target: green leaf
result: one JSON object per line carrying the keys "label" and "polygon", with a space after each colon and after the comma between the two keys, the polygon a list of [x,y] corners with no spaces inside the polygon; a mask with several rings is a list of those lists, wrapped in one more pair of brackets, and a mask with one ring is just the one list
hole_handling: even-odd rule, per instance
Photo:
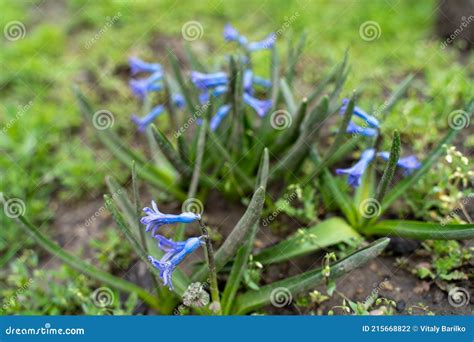
{"label": "green leaf", "polygon": [[249,257],[252,249],[255,236],[259,225],[255,224],[252,229],[249,238],[239,250],[236,257],[232,267],[231,271],[227,280],[221,302],[222,302],[222,312],[225,316],[231,313],[231,309],[237,292],[239,288],[245,271],[247,267]]}
{"label": "green leaf", "polygon": [[185,100],[186,105],[190,113],[194,113],[196,106],[193,98],[184,80],[179,63],[174,53],[168,48],[168,59],[172,67],[176,81],[177,81],[181,92]]}
{"label": "green leaf", "polygon": [[470,239],[474,238],[474,224],[451,224],[433,223],[405,220],[384,220],[364,230],[364,233],[371,235],[396,236],[422,240],[428,239],[441,240],[452,240]]}
{"label": "green leaf", "polygon": [[174,148],[170,141],[166,137],[154,124],[151,124],[151,130],[158,146],[161,150],[168,160],[175,168],[185,179],[190,177],[192,172],[191,168],[182,160],[178,152]]}
{"label": "green leaf", "polygon": [[288,84],[285,79],[281,79],[280,82],[280,88],[283,95],[284,100],[289,112],[293,113],[297,110],[297,106],[296,106],[293,94]]}
{"label": "green leaf", "polygon": [[400,135],[396,129],[393,133],[393,138],[389,158],[386,164],[385,170],[379,183],[377,189],[375,198],[378,203],[382,203],[383,199],[395,173],[396,168],[400,155],[401,148]]}
{"label": "green leaf", "polygon": [[[252,290],[244,293],[238,297],[233,311],[239,314],[245,314],[251,311],[259,308],[270,303],[272,299],[275,295],[275,291],[283,289],[287,292],[291,293],[292,298],[296,298],[299,293],[309,291],[326,280],[322,273],[322,269],[319,268],[285,279],[278,281],[262,287],[258,291]],[[341,260],[330,265],[330,279],[335,279],[361,266],[370,260],[378,256],[389,243],[389,238],[383,238],[376,241]]]}
{"label": "green leaf", "polygon": [[288,238],[271,247],[265,248],[253,258],[263,264],[270,264],[284,261],[293,258],[308,254],[329,246],[356,238],[360,238],[360,235],[342,219],[335,217],[321,222],[309,228],[303,228]]}
{"label": "green leaf", "polygon": [[256,184],[256,188],[261,187],[263,187],[266,191],[267,181],[268,183],[269,169],[269,153],[267,148],[264,148],[263,154],[261,159],[259,168],[257,173]]}
{"label": "green leaf", "polygon": [[137,226],[137,218],[138,214],[136,208],[132,203],[127,194],[126,190],[120,186],[116,180],[111,176],[106,176],[105,180],[108,188],[113,199],[115,200],[129,225],[132,226]]}
{"label": "green leaf", "polygon": [[[255,192],[250,202],[246,211],[222,245],[215,254],[215,262],[217,271],[223,268],[224,265],[234,257],[238,250],[249,237],[252,227],[257,223],[260,218],[265,198],[265,188],[260,185]],[[201,280],[204,278],[208,271],[206,267],[202,267],[199,271],[194,274],[194,280]]]}

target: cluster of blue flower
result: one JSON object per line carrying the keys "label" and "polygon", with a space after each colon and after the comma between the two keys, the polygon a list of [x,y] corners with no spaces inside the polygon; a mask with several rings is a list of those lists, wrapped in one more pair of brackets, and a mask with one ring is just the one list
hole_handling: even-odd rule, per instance
{"label": "cluster of blue flower", "polygon": [[[340,175],[348,175],[348,184],[354,188],[360,186],[361,182],[361,178],[370,164],[374,159],[377,156],[385,160],[389,160],[389,152],[386,151],[378,152],[373,148],[369,148],[363,152],[359,161],[351,167],[346,169],[336,169],[336,173]],[[360,126],[351,121],[350,120],[346,133],[357,134],[369,137],[377,136],[379,133],[380,124],[378,119],[370,115],[358,106],[354,107],[353,115],[365,121],[366,126]],[[405,173],[408,173],[415,169],[419,168],[421,164],[414,155],[398,159],[397,165],[404,169]],[[343,115],[347,108],[350,99],[343,99],[343,104],[340,110],[340,114]]]}
{"label": "cluster of blue flower", "polygon": [[[139,98],[143,100],[151,92],[163,91],[163,67],[159,64],[145,62],[135,57],[129,58],[129,63],[132,75],[140,73],[147,73],[152,74],[146,78],[137,80],[133,78],[129,83],[130,87],[133,93]],[[199,97],[201,104],[207,103],[211,96],[218,97],[226,93],[229,89],[229,76],[226,72],[204,73],[196,71],[191,71],[191,81],[200,92]],[[245,103],[255,110],[255,111],[261,118],[269,111],[272,105],[272,100],[261,100],[253,96],[254,94],[254,86],[259,86],[265,88],[270,88],[272,83],[268,80],[254,75],[247,57],[243,57],[244,65],[248,67],[244,71],[242,79],[243,87],[243,99]],[[230,24],[226,24],[224,31],[224,37],[226,41],[233,41],[238,43],[240,47],[244,49],[246,54],[264,49],[271,49],[275,42],[276,38],[275,34],[270,34],[268,37],[261,41],[249,43],[246,37],[242,35],[234,28]],[[133,113],[132,120],[138,127],[140,131],[145,130],[166,108],[162,105],[158,105],[142,118],[140,118]],[[215,130],[230,111],[231,105],[225,104],[220,106],[210,122],[210,129]],[[179,108],[184,107],[184,100],[182,94],[176,93],[172,95],[172,102]]]}
{"label": "cluster of blue flower", "polygon": [[158,247],[165,253],[159,261],[152,256],[147,257],[152,265],[158,269],[165,286],[168,286],[171,291],[173,288],[172,273],[177,266],[190,254],[205,243],[205,236],[191,237],[184,241],[174,242],[174,241],[156,233],[157,229],[164,225],[171,224],[196,222],[201,220],[201,215],[190,212],[184,212],[178,215],[161,213],[153,200],[152,203],[152,208],[147,207],[143,209],[146,215],[141,219],[141,223],[146,225],[146,232],[151,230],[151,234],[158,242]]}
{"label": "cluster of blue flower", "polygon": [[[130,69],[132,75],[143,74],[150,74],[148,77],[140,79],[133,79],[129,81],[129,85],[134,95],[143,101],[150,92],[158,92],[164,90],[164,74],[162,66],[156,63],[147,63],[135,57],[131,57],[129,60]],[[132,120],[137,126],[140,131],[144,131],[148,125],[150,125],[166,108],[162,105],[157,105],[145,116],[141,118],[134,114],[132,114]],[[178,93],[175,93],[171,95],[173,103],[176,107],[181,108],[184,106],[184,99],[182,95]]]}

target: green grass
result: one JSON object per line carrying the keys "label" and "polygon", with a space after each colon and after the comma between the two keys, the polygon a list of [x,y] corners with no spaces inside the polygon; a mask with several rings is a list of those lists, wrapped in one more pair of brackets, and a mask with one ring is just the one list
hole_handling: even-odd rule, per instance
{"label": "green grass", "polygon": [[[90,130],[86,130],[70,88],[73,82],[80,84],[94,100],[98,108],[112,111],[125,142],[141,140],[129,120],[130,114],[140,107],[128,90],[126,68],[127,58],[132,55],[164,63],[167,44],[174,48],[182,42],[181,30],[184,23],[193,20],[198,21],[204,29],[202,38],[191,43],[191,48],[200,54],[203,61],[211,65],[216,62],[216,56],[234,49],[222,39],[222,28],[229,21],[252,40],[259,40],[271,31],[284,30],[278,44],[281,54],[285,55],[287,38],[295,40],[304,29],[309,35],[297,79],[301,98],[342,56],[349,47],[352,68],[344,95],[357,88],[363,90],[359,104],[366,109],[376,108],[382,104],[390,90],[408,73],[416,73],[416,80],[405,101],[400,101],[388,117],[383,132],[389,136],[394,128],[398,128],[402,136],[402,146],[422,157],[447,125],[447,116],[452,110],[461,108],[474,94],[472,79],[474,68],[472,54],[467,56],[468,63],[460,63],[460,55],[453,49],[442,49],[433,33],[435,1],[297,1],[276,0],[259,3],[252,1],[196,1],[183,3],[169,0],[153,3],[146,1],[129,2],[115,1],[0,1],[1,10],[0,29],[12,21],[20,21],[26,28],[25,38],[14,41],[3,39],[0,51],[0,128],[8,128],[0,131],[0,191],[22,199],[27,203],[27,213],[47,229],[55,210],[99,196],[104,192],[104,175],[111,174],[123,180],[128,174],[99,144]],[[12,221],[1,215],[0,255],[8,255],[18,238],[18,231]],[[359,36],[359,26],[369,20],[379,22],[381,37],[369,43]],[[256,66],[262,75],[268,74],[268,54],[264,52],[255,57]],[[472,136],[464,140],[465,148],[472,148],[474,141]],[[118,19],[108,26],[115,15]],[[292,23],[285,29],[285,21]],[[159,125],[166,124],[160,118]]]}

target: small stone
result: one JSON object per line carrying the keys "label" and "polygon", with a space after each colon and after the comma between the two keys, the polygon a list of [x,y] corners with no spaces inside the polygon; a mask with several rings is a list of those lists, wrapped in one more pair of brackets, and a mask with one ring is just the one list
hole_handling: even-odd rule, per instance
{"label": "small stone", "polygon": [[382,283],[381,285],[382,289],[389,291],[393,291],[394,288],[392,284],[387,280],[383,282]]}
{"label": "small stone", "polygon": [[405,309],[406,307],[406,302],[403,300],[401,300],[396,303],[396,310],[398,313],[402,313]]}
{"label": "small stone", "polygon": [[379,316],[383,315],[384,313],[384,311],[383,310],[379,308],[380,309],[376,309],[369,312],[370,315]]}

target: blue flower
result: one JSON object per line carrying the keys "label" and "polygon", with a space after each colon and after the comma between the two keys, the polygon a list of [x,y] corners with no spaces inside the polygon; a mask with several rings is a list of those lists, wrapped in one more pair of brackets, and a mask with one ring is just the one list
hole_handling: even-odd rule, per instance
{"label": "blue flower", "polygon": [[241,46],[246,46],[248,42],[247,38],[239,33],[230,23],[229,23],[225,25],[224,30],[224,39],[228,41],[234,41],[238,42]]}
{"label": "blue flower", "polygon": [[[416,157],[416,156],[412,155],[410,156],[404,157],[399,159],[397,163],[397,165],[404,169],[406,175],[412,171],[421,167],[421,164]],[[377,155],[383,159],[388,161],[390,153],[386,151],[382,151],[384,152],[379,152]]]}
{"label": "blue flower", "polygon": [[172,100],[175,105],[177,108],[181,108],[184,107],[185,101],[185,100],[182,94],[176,93],[172,95]]}
{"label": "blue flower", "polygon": [[220,86],[227,85],[228,81],[228,77],[227,77],[226,73],[222,72],[210,73],[208,74],[195,71],[191,71],[191,79],[197,88],[202,89],[208,89],[214,87]]}
{"label": "blue flower", "polygon": [[272,33],[268,35],[265,39],[261,41],[248,43],[248,39],[244,36],[239,33],[229,22],[224,28],[224,37],[226,41],[234,41],[247,50],[247,51],[252,52],[257,51],[263,49],[268,49],[272,48],[276,40],[276,34]]}
{"label": "blue flower", "polygon": [[[359,107],[355,105],[353,114],[357,116],[367,122],[371,127],[375,128],[379,128],[380,123],[379,122],[376,118],[368,114]],[[347,108],[348,102],[349,104],[349,99],[346,98],[342,100],[343,105],[340,110],[340,113],[343,114]]]}
{"label": "blue flower", "polygon": [[148,63],[136,57],[130,57],[129,60],[129,65],[131,70],[131,74],[134,75],[144,72],[153,73],[158,71],[162,72],[162,67],[160,64],[154,63]]}
{"label": "blue flower", "polygon": [[363,127],[359,126],[351,121],[350,121],[346,131],[348,133],[355,134],[359,134],[363,136],[372,137],[377,135],[378,133],[377,129],[367,127]]}
{"label": "blue flower", "polygon": [[276,41],[276,36],[274,33],[270,33],[263,41],[249,43],[246,48],[251,52],[252,52],[264,49],[271,49],[274,45]]}
{"label": "blue flower", "polygon": [[231,105],[224,105],[220,107],[217,112],[212,118],[210,122],[210,127],[212,131],[215,131],[221,122],[227,115],[231,108]]}
{"label": "blue flower", "polygon": [[156,82],[161,81],[163,74],[160,72],[156,72],[149,77],[144,79],[137,80],[133,79],[129,81],[129,85],[133,93],[138,97],[143,100],[147,96],[148,92],[155,91],[161,91],[163,88],[161,84]]}
{"label": "blue flower", "polygon": [[348,174],[348,184],[354,188],[359,187],[361,182],[361,178],[368,166],[375,156],[375,149],[370,148],[364,151],[361,156],[360,160],[353,166],[347,169],[336,169],[336,174],[340,175],[343,174]]}
{"label": "blue flower", "polygon": [[164,106],[163,105],[159,105],[155,107],[145,116],[146,117],[141,118],[134,114],[133,113],[131,119],[137,126],[139,131],[145,131],[146,127],[152,123],[164,110]]}
{"label": "blue flower", "polygon": [[185,259],[185,257],[195,251],[199,247],[204,245],[204,237],[193,237],[181,242],[175,242],[160,235],[156,235],[155,237],[158,241],[158,247],[165,252],[164,256],[159,260],[157,260],[151,256],[147,257],[153,266],[159,270],[160,276],[163,280],[165,286],[168,286],[170,290],[173,290],[172,273],[177,266]]}
{"label": "blue flower", "polygon": [[152,229],[152,236],[154,236],[157,229],[163,225],[169,224],[182,223],[190,223],[201,220],[201,215],[190,212],[184,212],[178,215],[170,214],[164,214],[159,211],[156,203],[152,200],[152,209],[147,207],[142,210],[148,215],[141,218],[140,222],[146,226],[146,232]]}
{"label": "blue flower", "polygon": [[229,87],[225,86],[217,86],[217,87],[210,89],[206,89],[200,92],[199,96],[199,100],[201,104],[204,104],[208,102],[210,97],[210,94],[215,97],[217,97],[227,92]]}
{"label": "blue flower", "polygon": [[243,96],[244,102],[253,108],[261,118],[262,117],[269,111],[272,106],[272,101],[271,99],[267,100],[260,100],[256,98],[253,97],[247,93],[244,93]]}
{"label": "blue flower", "polygon": [[251,69],[247,69],[244,71],[243,78],[243,87],[245,92],[249,94],[252,94],[253,92],[253,73]]}
{"label": "blue flower", "polygon": [[257,85],[259,85],[266,88],[270,88],[272,85],[271,81],[258,76],[254,76],[253,79],[253,83]]}

